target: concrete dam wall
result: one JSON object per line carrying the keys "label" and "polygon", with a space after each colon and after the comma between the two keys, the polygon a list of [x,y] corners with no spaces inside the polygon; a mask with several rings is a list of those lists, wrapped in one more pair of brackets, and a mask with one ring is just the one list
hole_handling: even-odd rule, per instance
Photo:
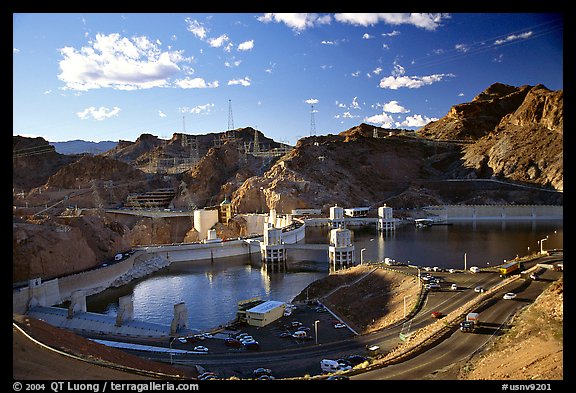
{"label": "concrete dam wall", "polygon": [[422,209],[431,214],[436,215],[449,220],[540,220],[563,219],[563,206],[553,205],[438,205],[436,206],[430,206]]}

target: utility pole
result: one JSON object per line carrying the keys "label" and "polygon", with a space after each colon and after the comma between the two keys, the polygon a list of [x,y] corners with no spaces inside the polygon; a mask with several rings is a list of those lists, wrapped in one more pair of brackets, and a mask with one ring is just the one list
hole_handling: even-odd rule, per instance
{"label": "utility pole", "polygon": [[310,136],[315,135],[316,135],[315,117],[314,114],[315,113],[314,109],[314,105],[312,103],[311,107],[311,111],[310,132]]}

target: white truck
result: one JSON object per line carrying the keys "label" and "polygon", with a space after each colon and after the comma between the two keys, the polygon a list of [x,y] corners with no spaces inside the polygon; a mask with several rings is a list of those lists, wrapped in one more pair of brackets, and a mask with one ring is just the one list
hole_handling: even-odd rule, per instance
{"label": "white truck", "polygon": [[472,313],[468,313],[466,317],[466,321],[472,322],[475,326],[476,327],[478,327],[480,324],[480,318],[479,313],[473,312]]}

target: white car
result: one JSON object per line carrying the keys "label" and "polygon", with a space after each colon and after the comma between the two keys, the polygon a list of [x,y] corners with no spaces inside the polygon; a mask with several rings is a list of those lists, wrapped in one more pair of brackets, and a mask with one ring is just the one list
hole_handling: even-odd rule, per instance
{"label": "white car", "polygon": [[484,288],[480,286],[476,286],[478,287],[475,287],[474,291],[477,293],[482,293],[484,292]]}
{"label": "white car", "polygon": [[346,326],[345,324],[341,323],[336,323],[334,326],[334,328],[345,328]]}
{"label": "white car", "polygon": [[197,346],[192,350],[196,351],[201,352],[208,352],[208,348],[203,346]]}
{"label": "white car", "polygon": [[506,293],[503,297],[503,299],[508,300],[514,299],[517,295],[514,293]]}
{"label": "white car", "polygon": [[458,290],[458,285],[454,283],[451,285],[451,290]]}
{"label": "white car", "polygon": [[181,343],[187,343],[187,339],[183,337],[178,337],[177,340]]}

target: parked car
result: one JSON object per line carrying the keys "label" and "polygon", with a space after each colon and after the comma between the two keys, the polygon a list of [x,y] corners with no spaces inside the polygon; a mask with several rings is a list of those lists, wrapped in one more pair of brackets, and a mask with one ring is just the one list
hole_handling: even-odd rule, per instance
{"label": "parked car", "polygon": [[503,299],[508,300],[514,299],[517,295],[515,293],[509,292],[511,293],[506,293],[503,297]]}
{"label": "parked car", "polygon": [[225,345],[229,347],[239,347],[243,344],[240,341],[233,338],[226,338],[225,341]]}
{"label": "parked car", "polygon": [[260,367],[254,370],[253,369],[253,373],[254,377],[259,377],[263,375],[270,375],[272,374],[272,370],[267,368]]}
{"label": "parked car", "polygon": [[258,350],[259,348],[259,344],[257,341],[253,340],[252,341],[243,343],[244,347],[248,350]]}
{"label": "parked car", "polygon": [[301,326],[297,328],[297,331],[310,331],[311,329],[309,327],[303,326]]}
{"label": "parked car", "polygon": [[178,337],[177,340],[181,343],[187,343],[187,339],[184,337]]}
{"label": "parked car", "polygon": [[207,347],[203,346],[195,346],[193,350],[199,352],[207,352],[210,350]]}
{"label": "parked car", "polygon": [[207,371],[209,372],[205,372],[199,375],[198,378],[200,380],[214,379],[218,376],[215,373],[211,372]]}
{"label": "parked car", "polygon": [[298,327],[302,325],[302,323],[297,321],[292,321],[291,324],[292,327]]}
{"label": "parked car", "polygon": [[349,365],[355,366],[364,362],[368,360],[364,357],[359,355],[351,355],[346,358],[346,360],[351,364]]}

